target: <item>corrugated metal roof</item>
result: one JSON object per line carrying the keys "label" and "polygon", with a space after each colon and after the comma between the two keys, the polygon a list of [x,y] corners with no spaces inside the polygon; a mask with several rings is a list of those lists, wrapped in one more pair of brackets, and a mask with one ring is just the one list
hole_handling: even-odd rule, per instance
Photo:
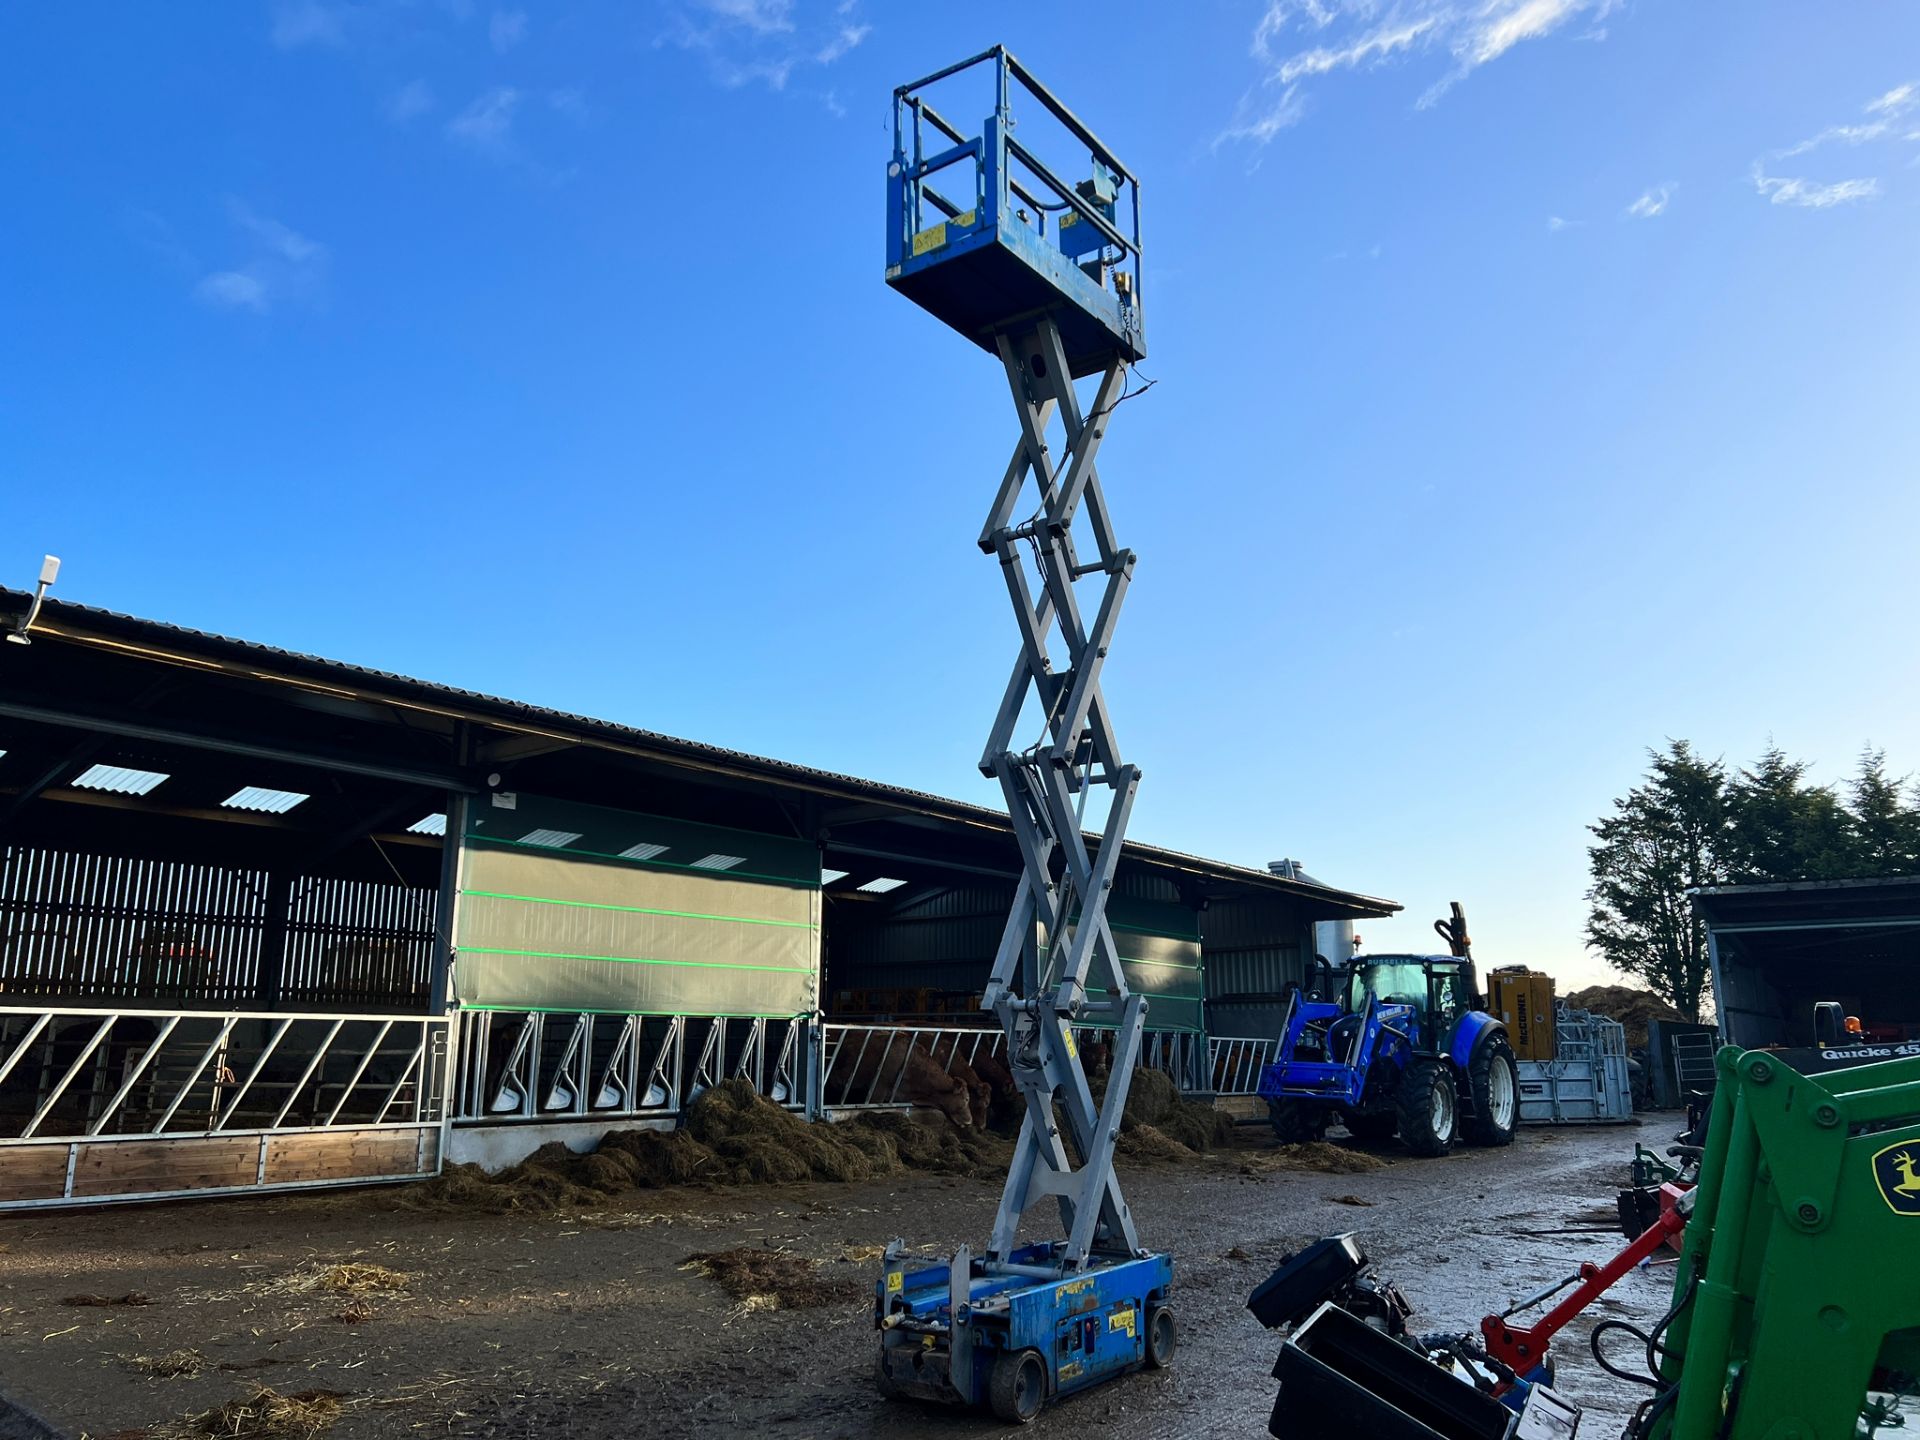
{"label": "corrugated metal roof", "polygon": [[[605,739],[754,774],[998,828],[1008,825],[1004,812],[962,800],[716,746],[408,676],[49,597],[36,624],[34,635],[84,642],[90,634],[143,642],[155,649],[169,648],[183,654],[242,661],[292,677],[360,687],[546,731],[568,731],[584,743]],[[1129,840],[1127,849],[1139,859],[1280,893],[1320,899],[1378,916],[1403,908],[1395,902],[1312,881],[1285,879],[1269,872]],[[24,612],[30,596],[0,586],[0,600],[12,617]]]}

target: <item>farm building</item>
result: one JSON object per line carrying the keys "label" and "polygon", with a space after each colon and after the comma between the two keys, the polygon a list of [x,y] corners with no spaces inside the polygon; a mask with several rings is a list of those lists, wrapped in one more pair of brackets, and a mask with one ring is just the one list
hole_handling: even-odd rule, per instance
{"label": "farm building", "polygon": [[1888,1046],[1920,1041],[1920,876],[1716,886],[1691,892],[1692,906],[1706,925],[1721,1039],[1744,1048],[1814,1045],[1814,1004],[1832,1000],[1863,1021],[1865,1039]]}
{"label": "farm building", "polygon": [[[506,1162],[551,1139],[595,1136],[612,1123],[671,1123],[699,1088],[738,1074],[797,1111],[898,1098],[858,1091],[849,1077],[874,1049],[959,1031],[949,1048],[998,1043],[976,1007],[1020,869],[1005,815],[983,807],[74,604],[47,603],[26,646],[0,646],[0,1208],[392,1179],[435,1173],[445,1157]],[[1150,997],[1146,1056],[1191,1091],[1245,1088],[1269,1046],[1276,999],[1311,958],[1314,922],[1386,916],[1395,904],[1302,879],[1129,843],[1111,911],[1130,982]],[[0,622],[11,627],[28,597],[0,590]]]}

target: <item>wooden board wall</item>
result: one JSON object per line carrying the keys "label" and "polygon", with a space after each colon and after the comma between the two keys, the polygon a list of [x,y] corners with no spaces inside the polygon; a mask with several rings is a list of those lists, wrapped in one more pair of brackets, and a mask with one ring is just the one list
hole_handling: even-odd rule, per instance
{"label": "wooden board wall", "polygon": [[260,1137],[243,1135],[176,1139],[103,1142],[82,1146],[74,1171],[73,1194],[75,1198],[250,1186],[256,1183]]}
{"label": "wooden board wall", "polygon": [[65,1143],[10,1148],[0,1155],[0,1203],[57,1198],[64,1193],[69,1146]]}
{"label": "wooden board wall", "polygon": [[413,1175],[432,1172],[440,1134],[436,1128],[430,1130],[422,1165],[421,1130],[345,1130],[334,1132],[269,1137],[264,1182],[268,1185]]}
{"label": "wooden board wall", "polygon": [[[72,1200],[156,1194],[192,1195],[196,1191],[282,1187],[431,1175],[437,1170],[441,1136],[437,1124],[399,1129],[353,1129],[295,1134],[222,1136],[82,1143],[73,1169]],[[0,1209],[11,1203],[62,1199],[65,1195],[70,1146],[66,1142],[0,1148]]]}

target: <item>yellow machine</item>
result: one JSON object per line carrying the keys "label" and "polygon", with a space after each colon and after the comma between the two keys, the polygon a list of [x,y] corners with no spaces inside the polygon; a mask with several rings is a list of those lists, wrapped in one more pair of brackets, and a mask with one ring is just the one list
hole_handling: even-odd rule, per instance
{"label": "yellow machine", "polygon": [[1522,1061],[1550,1062],[1556,1058],[1556,1035],[1554,982],[1549,975],[1528,970],[1524,965],[1493,969],[1488,978],[1490,1012],[1505,1022],[1516,1057]]}

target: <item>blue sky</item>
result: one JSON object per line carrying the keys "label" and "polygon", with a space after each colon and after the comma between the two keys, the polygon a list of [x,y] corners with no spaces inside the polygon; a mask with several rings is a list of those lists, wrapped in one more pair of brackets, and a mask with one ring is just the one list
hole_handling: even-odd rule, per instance
{"label": "blue sky", "polygon": [[1688,4],[1680,0],[1202,0],[1170,6],[929,5],[766,0],[556,6],[291,3],[9,7],[0,18],[0,142],[9,218],[0,231],[0,572],[15,586],[60,552],[59,595],[992,803],[973,766],[1014,646],[1003,589],[972,541],[1015,432],[998,367],[881,283],[890,87],[999,40],[1021,54],[1144,178],[1151,393],[1118,412],[1101,461],[1121,540],[1143,556],[1106,676],[1121,740],[1144,769],[1136,836],[1246,863],[1293,854],[1326,879],[1406,901],[1411,920],[1367,928],[1373,948],[1416,944],[1450,898],[1467,903],[1482,956],[1583,977],[1584,828],[1667,735],[1743,760],[1772,739],[1838,779],[1867,741],[1920,768],[1912,637],[1920,443],[1920,8],[1908,2]]}

